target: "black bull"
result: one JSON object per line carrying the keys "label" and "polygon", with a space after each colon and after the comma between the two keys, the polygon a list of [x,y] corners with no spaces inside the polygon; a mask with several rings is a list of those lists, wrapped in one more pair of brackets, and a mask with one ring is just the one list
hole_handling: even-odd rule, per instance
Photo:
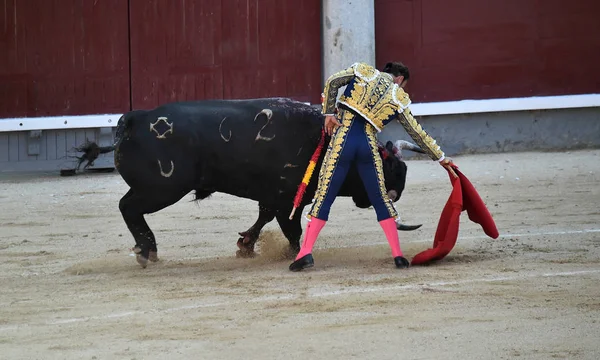
{"label": "black bull", "polygon": [[[246,100],[214,100],[172,103],[150,110],[137,110],[126,113],[119,120],[114,148],[115,166],[130,188],[120,201],[119,206],[123,218],[136,242],[134,249],[139,263],[145,268],[148,261],[157,261],[157,247],[155,237],[145,220],[144,215],[156,212],[175,203],[191,191],[195,191],[196,200],[205,199],[215,192],[219,192],[259,201],[259,216],[255,224],[240,234],[238,255],[251,256],[262,227],[276,218],[294,253],[298,252],[302,229],[300,220],[305,206],[311,203],[317,186],[319,169],[326,151],[329,140],[327,136],[316,167],[300,206],[291,220],[289,218],[296,192],[321,137],[324,117],[315,107],[287,99],[271,98]],[[398,201],[405,185],[406,167],[397,148],[390,142],[380,147],[380,154],[383,160],[386,189],[394,201]],[[338,195],[351,197],[358,208],[368,208],[371,204],[357,170],[351,169]],[[417,146],[406,142],[401,142],[410,150],[422,152]],[[399,230],[413,230],[419,226],[398,225]]]}

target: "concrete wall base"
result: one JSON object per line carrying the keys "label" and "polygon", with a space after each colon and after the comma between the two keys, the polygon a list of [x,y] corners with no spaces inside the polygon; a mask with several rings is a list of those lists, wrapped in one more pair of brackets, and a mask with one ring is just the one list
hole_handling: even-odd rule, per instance
{"label": "concrete wall base", "polygon": [[[557,151],[590,148],[600,148],[600,107],[590,108],[542,110],[467,114],[455,115],[424,116],[416,118],[427,133],[434,138],[448,156],[464,154],[512,152],[523,151]],[[388,125],[378,137],[382,141],[402,139],[407,140],[412,140],[399,123],[395,122]],[[402,154],[408,158],[424,158],[408,151]]]}
{"label": "concrete wall base", "polygon": [[[54,172],[59,173],[63,169],[72,169],[76,167],[77,161],[76,157],[84,154],[76,152],[75,148],[81,146],[88,140],[96,143],[100,146],[108,146],[114,143],[116,128],[88,128],[86,129],[69,129],[7,132],[0,133],[0,173],[23,172]],[[114,168],[113,152],[98,156],[99,157],[89,169]],[[84,162],[80,169],[81,171],[87,162]]]}
{"label": "concrete wall base", "polygon": [[[501,112],[452,115],[424,116],[416,118],[429,134],[434,137],[448,156],[479,153],[494,153],[528,151],[559,151],[592,148],[600,148],[600,107],[588,108]],[[63,155],[58,159],[50,159],[42,157],[24,156],[25,161],[0,161],[0,173],[7,172],[48,171],[57,173],[62,169],[69,169],[75,166],[76,160],[66,155],[81,155],[72,152],[72,147],[81,145],[86,139],[97,142],[102,146],[111,144],[114,140],[115,130],[103,131],[99,129],[90,129],[85,132],[75,130],[61,130],[59,138],[54,132],[42,131],[40,140],[42,145],[50,142],[44,136],[68,141],[60,141]],[[412,140],[399,123],[395,122],[388,125],[378,137],[382,141],[403,139]],[[108,153],[97,159],[93,168],[114,168],[113,153]],[[408,159],[427,159],[425,156],[406,151],[402,154]],[[29,148],[24,145],[18,148],[25,152]],[[48,147],[42,147],[42,152]]]}

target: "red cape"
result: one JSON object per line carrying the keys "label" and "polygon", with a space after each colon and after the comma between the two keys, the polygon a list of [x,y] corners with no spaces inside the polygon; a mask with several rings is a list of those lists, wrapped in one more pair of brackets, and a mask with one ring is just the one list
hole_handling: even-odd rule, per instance
{"label": "red cape", "polygon": [[459,219],[462,211],[466,210],[470,220],[481,225],[484,233],[494,239],[498,238],[499,234],[493,219],[490,213],[474,187],[464,174],[463,175],[454,164],[453,168],[459,178],[454,178],[448,169],[447,169],[453,189],[440,217],[434,240],[433,247],[418,254],[411,260],[411,265],[417,265],[442,259],[452,250],[456,243],[459,227]]}

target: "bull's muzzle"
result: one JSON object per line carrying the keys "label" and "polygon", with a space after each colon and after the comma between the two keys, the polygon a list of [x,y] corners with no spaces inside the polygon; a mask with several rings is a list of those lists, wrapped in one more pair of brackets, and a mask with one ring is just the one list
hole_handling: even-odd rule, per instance
{"label": "bull's muzzle", "polygon": [[387,193],[388,198],[393,202],[395,202],[397,200],[398,196],[398,192],[395,190],[389,190]]}

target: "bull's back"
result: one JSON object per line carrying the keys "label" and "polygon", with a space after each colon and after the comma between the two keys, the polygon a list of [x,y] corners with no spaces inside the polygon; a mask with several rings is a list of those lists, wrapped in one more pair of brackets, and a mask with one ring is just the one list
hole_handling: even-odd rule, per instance
{"label": "bull's back", "polygon": [[299,184],[304,171],[319,139],[322,120],[320,113],[313,108],[305,104],[285,99],[258,99],[260,100],[215,101],[205,104],[207,113],[203,119],[199,119],[201,132],[197,135],[202,145],[203,162],[206,166],[215,187],[218,191],[255,200],[273,200],[283,193],[295,190]]}
{"label": "bull's back", "polygon": [[[322,124],[321,113],[308,105],[286,99],[254,99],[250,100],[217,100],[173,103],[164,105],[152,110],[133,112],[125,116],[123,136],[115,152],[115,163],[128,182],[140,182],[157,186],[169,186],[175,183],[191,183],[195,188],[204,187],[231,194],[258,200],[267,192],[278,192],[287,179],[289,187],[296,188],[318,141]],[[165,167],[171,170],[170,163],[175,167],[172,173],[165,172]],[[282,176],[286,178],[282,184]]]}

